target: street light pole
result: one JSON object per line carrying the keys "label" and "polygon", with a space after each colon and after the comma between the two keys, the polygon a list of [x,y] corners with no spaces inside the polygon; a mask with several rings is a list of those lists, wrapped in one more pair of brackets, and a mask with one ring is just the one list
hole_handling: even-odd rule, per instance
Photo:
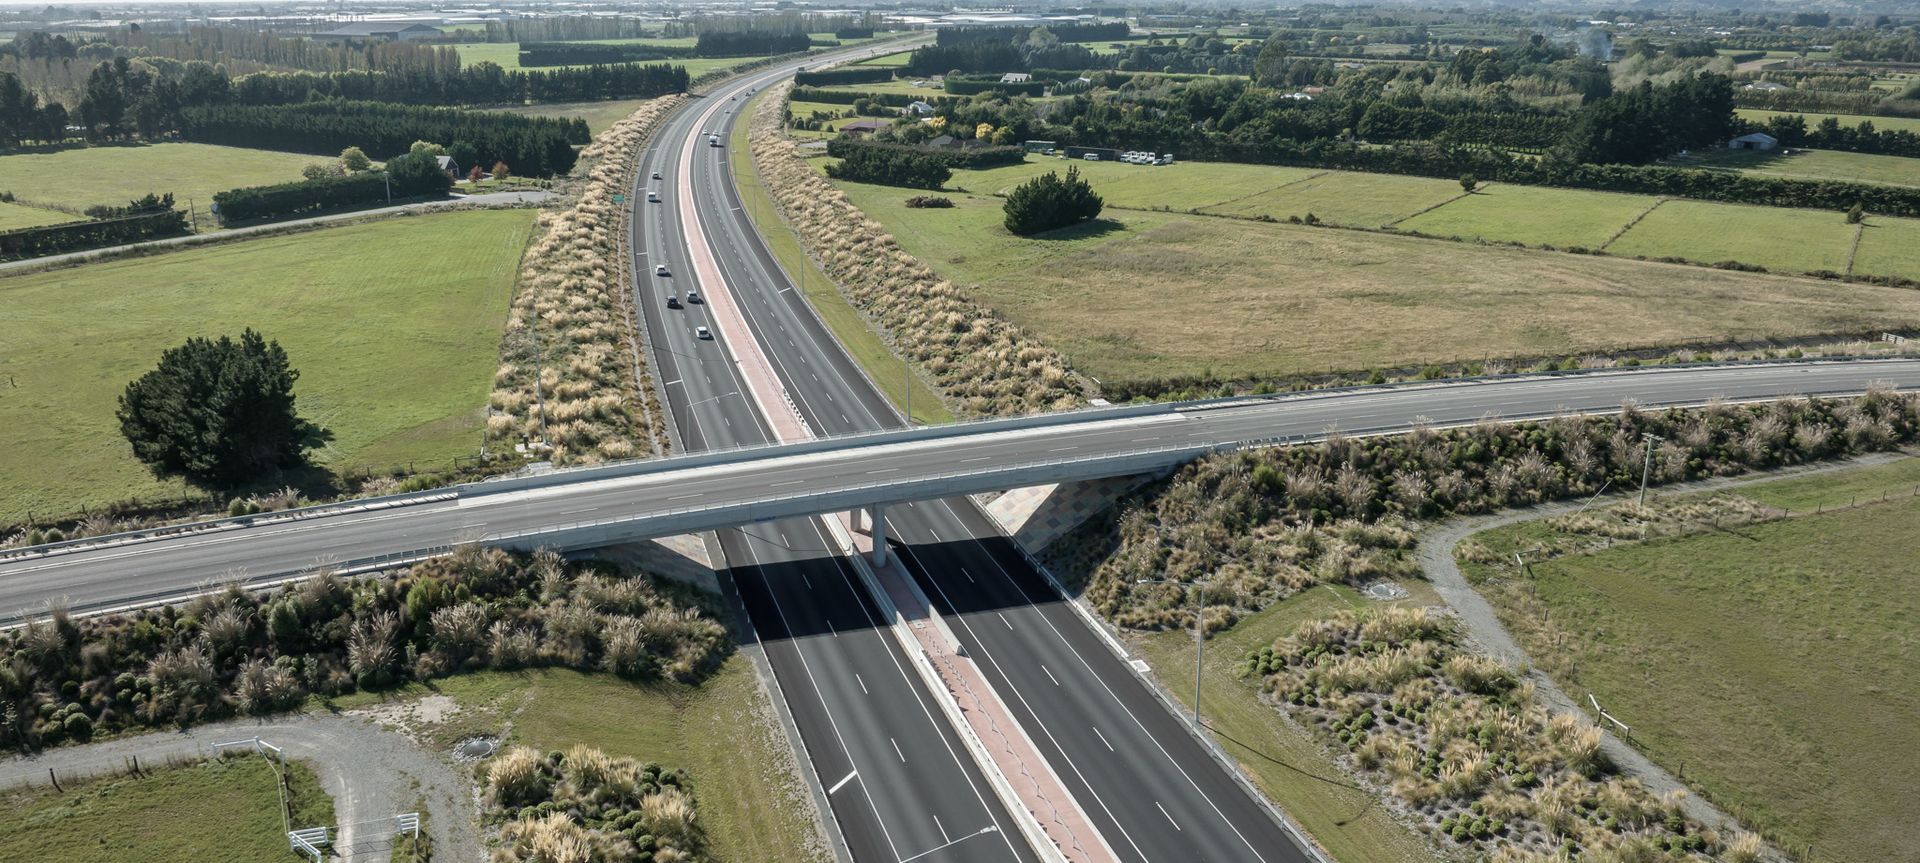
{"label": "street light pole", "polygon": [[1643,463],[1643,473],[1639,496],[1639,505],[1644,507],[1646,499],[1646,492],[1650,473],[1651,461],[1651,449],[1654,442],[1665,440],[1662,437],[1649,432],[1643,434],[1645,451]]}

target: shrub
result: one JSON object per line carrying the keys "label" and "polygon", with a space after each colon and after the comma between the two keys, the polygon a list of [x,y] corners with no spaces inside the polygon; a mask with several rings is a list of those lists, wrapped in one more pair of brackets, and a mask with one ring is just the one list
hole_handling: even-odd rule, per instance
{"label": "shrub", "polygon": [[1026,181],[1009,193],[1003,206],[1005,227],[1013,234],[1030,235],[1064,227],[1095,218],[1103,208],[1104,202],[1078,174],[1077,167],[1070,166],[1064,179],[1052,171]]}
{"label": "shrub", "polygon": [[905,205],[910,208],[952,208],[955,204],[950,198],[939,196],[914,196],[906,199]]}

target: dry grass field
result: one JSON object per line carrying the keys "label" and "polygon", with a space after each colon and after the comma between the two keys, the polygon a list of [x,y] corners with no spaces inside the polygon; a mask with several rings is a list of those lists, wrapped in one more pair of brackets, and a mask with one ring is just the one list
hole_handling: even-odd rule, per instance
{"label": "dry grass field", "polygon": [[1332,229],[1110,208],[1099,223],[1035,239],[1016,238],[1000,227],[1000,200],[979,194],[954,195],[955,209],[908,209],[906,189],[839,183],[869,216],[880,221],[903,247],[1099,379],[1122,380],[1186,375],[1267,376],[1512,356],[1577,353],[1688,342],[1847,331],[1920,324],[1920,292],[1601,257],[1591,257]]}

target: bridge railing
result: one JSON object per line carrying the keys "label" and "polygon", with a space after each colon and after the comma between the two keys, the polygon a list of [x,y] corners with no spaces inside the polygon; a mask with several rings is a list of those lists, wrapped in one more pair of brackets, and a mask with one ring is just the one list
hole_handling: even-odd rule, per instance
{"label": "bridge railing", "polygon": [[693,529],[684,525],[705,523],[696,516],[713,513],[718,521],[736,520],[741,509],[755,508],[763,512],[745,520],[752,522],[834,511],[846,507],[944,497],[978,490],[1032,484],[1032,475],[1060,474],[1078,476],[1063,469],[1078,465],[1101,464],[1101,471],[1133,472],[1185,461],[1225,448],[1240,447],[1240,441],[1159,446],[1121,453],[1022,461],[973,470],[950,470],[931,474],[909,475],[878,481],[842,484],[820,489],[733,502],[692,505],[487,535],[481,541],[488,544],[512,544],[517,540],[653,522],[665,527],[633,532],[634,538]]}

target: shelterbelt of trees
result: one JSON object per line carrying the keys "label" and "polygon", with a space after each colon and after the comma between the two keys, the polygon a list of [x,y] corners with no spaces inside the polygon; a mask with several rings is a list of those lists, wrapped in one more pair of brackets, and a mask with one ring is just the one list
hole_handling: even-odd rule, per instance
{"label": "shelterbelt of trees", "polygon": [[325,73],[264,72],[232,78],[224,67],[202,61],[181,62],[164,59],[131,60],[122,56],[94,66],[74,109],[57,102],[44,103],[14,74],[0,71],[0,147],[26,142],[59,143],[71,137],[68,125],[79,124],[88,140],[107,141],[139,137],[152,138],[179,131],[183,112],[195,108],[222,110],[235,106],[281,105],[327,99],[437,105],[522,104],[526,102],[565,102],[650,97],[684,91],[690,82],[684,67],[661,64],[598,66],[542,72],[506,71],[491,63],[467,68],[387,72],[360,70]]}
{"label": "shelterbelt of trees", "polygon": [[532,117],[502,112],[475,112],[461,109],[333,100],[287,105],[263,106],[208,106],[183,110],[178,128],[181,138],[200,142],[331,155],[355,145],[377,160],[407,153],[415,140],[443,143],[462,169],[475,164],[490,166],[503,161],[518,175],[542,177],[567,173],[576,162],[575,146],[591,139],[583,119]]}

